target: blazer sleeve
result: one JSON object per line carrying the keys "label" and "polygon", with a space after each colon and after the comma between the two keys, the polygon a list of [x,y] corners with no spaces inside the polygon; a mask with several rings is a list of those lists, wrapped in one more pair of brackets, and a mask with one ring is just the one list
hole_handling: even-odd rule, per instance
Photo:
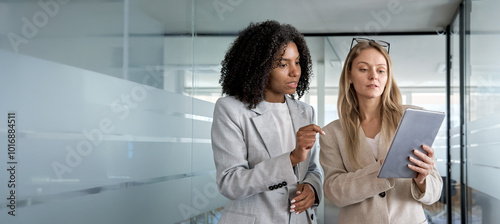
{"label": "blazer sleeve", "polygon": [[434,167],[430,174],[426,178],[426,191],[422,193],[414,181],[412,181],[411,190],[413,198],[423,204],[429,205],[434,203],[440,199],[443,185],[443,182],[441,177],[436,167],[435,165]]}
{"label": "blazer sleeve", "polygon": [[[323,192],[323,172],[320,166],[319,159],[319,152],[320,150],[318,146],[319,142],[317,141],[311,150],[309,157],[308,156],[309,160],[308,170],[305,176],[304,182],[307,183],[311,184],[314,188],[317,197],[314,206],[317,207],[321,201]],[[312,114],[312,119],[311,117],[310,124],[315,123],[315,119],[314,110],[311,106]]]}
{"label": "blazer sleeve", "polygon": [[211,134],[215,165],[217,170],[216,179],[220,193],[231,200],[236,200],[246,198],[259,193],[272,190],[270,187],[280,184],[296,183],[297,179],[294,174],[289,155],[288,153],[264,160],[251,168],[247,159],[248,151],[245,141],[245,135],[249,131],[244,129],[241,123],[241,119],[245,119],[244,112],[245,107],[238,101],[239,105],[235,103],[236,99],[226,100],[229,98],[221,98],[216,102],[214,113]]}
{"label": "blazer sleeve", "polygon": [[342,207],[361,202],[368,198],[370,198],[394,187],[395,183],[394,179],[385,179],[377,178],[377,174],[381,166],[377,161],[353,172],[348,172],[345,167],[338,142],[343,140],[337,138],[341,136],[341,133],[336,133],[332,127],[332,125],[328,125],[324,130],[326,135],[320,137],[320,145],[321,149],[320,154],[320,161],[325,173],[324,191],[326,199],[327,198],[338,207]]}
{"label": "blazer sleeve", "polygon": [[[412,197],[423,204],[429,205],[434,203],[440,199],[443,185],[442,179],[435,165],[430,174],[426,178],[426,192],[421,192],[415,182],[412,182],[411,189]],[[412,105],[403,105],[404,109],[408,108],[412,108],[416,109],[425,110],[425,108],[420,107]]]}

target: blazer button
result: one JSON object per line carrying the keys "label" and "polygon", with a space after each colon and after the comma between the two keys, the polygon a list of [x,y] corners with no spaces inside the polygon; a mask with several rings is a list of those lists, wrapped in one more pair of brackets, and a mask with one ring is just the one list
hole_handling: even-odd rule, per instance
{"label": "blazer button", "polygon": [[387,195],[386,194],[385,192],[381,192],[380,194],[379,192],[379,196],[383,198]]}
{"label": "blazer button", "polygon": [[287,184],[287,182],[285,181],[281,183],[283,184],[281,185],[286,186]]}
{"label": "blazer button", "polygon": [[269,189],[270,190],[274,190],[274,186],[269,186],[268,190]]}
{"label": "blazer button", "polygon": [[280,183],[278,185],[279,188],[283,187],[283,185],[284,184]]}

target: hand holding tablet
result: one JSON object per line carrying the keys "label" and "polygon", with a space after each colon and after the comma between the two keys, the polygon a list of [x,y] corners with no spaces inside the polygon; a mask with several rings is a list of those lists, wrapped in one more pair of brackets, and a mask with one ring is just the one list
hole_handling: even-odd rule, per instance
{"label": "hand holding tablet", "polygon": [[378,174],[378,178],[413,178],[417,177],[417,172],[409,168],[408,164],[413,165],[420,162],[416,160],[410,161],[410,157],[421,160],[418,156],[418,151],[415,155],[414,150],[418,150],[422,153],[427,155],[427,151],[422,148],[423,145],[432,146],[433,143],[445,116],[444,112],[421,110],[409,108],[405,110],[394,136],[389,149]]}

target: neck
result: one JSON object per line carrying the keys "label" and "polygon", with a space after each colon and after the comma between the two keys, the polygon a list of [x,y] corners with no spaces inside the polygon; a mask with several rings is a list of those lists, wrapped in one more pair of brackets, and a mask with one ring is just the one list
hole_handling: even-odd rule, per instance
{"label": "neck", "polygon": [[266,95],[265,100],[266,102],[273,103],[284,103],[285,101],[285,95],[278,96],[274,96]]}
{"label": "neck", "polygon": [[359,104],[359,108],[361,119],[361,121],[369,121],[376,120],[380,119],[380,98],[373,98],[375,99],[370,99],[364,100],[358,99]]}

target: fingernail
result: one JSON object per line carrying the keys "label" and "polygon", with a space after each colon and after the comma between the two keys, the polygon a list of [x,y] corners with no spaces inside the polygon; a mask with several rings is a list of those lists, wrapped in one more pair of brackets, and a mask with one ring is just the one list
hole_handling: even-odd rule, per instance
{"label": "fingernail", "polygon": [[297,191],[297,194],[300,194],[301,192],[302,191]]}
{"label": "fingernail", "polygon": [[292,205],[291,208],[292,209],[296,207],[295,205]]}
{"label": "fingernail", "polygon": [[294,213],[298,215],[300,213],[298,212]]}
{"label": "fingernail", "polygon": [[293,209],[291,209],[290,212],[295,212],[295,210]]}
{"label": "fingernail", "polygon": [[323,131],[321,131],[322,136],[323,135],[325,135],[327,134]]}
{"label": "fingernail", "polygon": [[292,200],[291,203],[295,203],[296,201],[297,200]]}

